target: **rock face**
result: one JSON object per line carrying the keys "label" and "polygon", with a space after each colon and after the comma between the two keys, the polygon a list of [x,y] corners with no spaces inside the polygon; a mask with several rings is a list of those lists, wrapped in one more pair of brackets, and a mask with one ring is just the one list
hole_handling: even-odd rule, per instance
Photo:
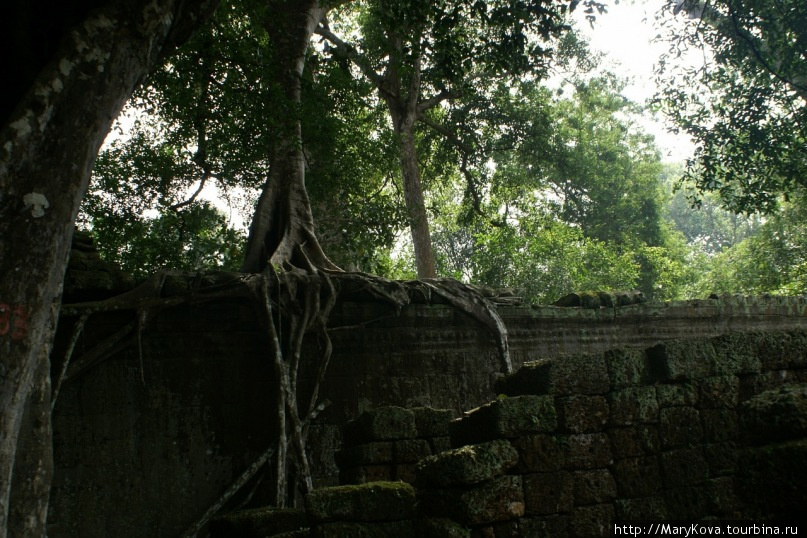
{"label": "rock face", "polygon": [[[617,308],[503,307],[499,311],[508,329],[513,364],[526,367],[511,378],[502,378],[495,341],[481,324],[448,305],[413,304],[400,311],[377,301],[338,303],[329,323],[334,352],[320,396],[332,402],[310,427],[310,451],[316,487],[337,485],[340,475],[352,482],[387,480],[415,481],[417,460],[451,449],[451,438],[465,445],[505,439],[519,454],[519,462],[484,489],[485,499],[502,499],[521,491],[489,527],[499,529],[529,525],[531,536],[588,530],[598,518],[697,513],[718,493],[726,500],[742,495],[732,484],[743,444],[738,407],[764,391],[805,382],[807,302],[804,298],[723,299],[666,304],[644,303]],[[138,341],[111,351],[62,387],[53,416],[56,471],[51,502],[49,536],[180,536],[256,458],[275,442],[273,415],[276,383],[254,305],[236,296],[225,301],[167,309],[154,316]],[[91,317],[76,345],[76,355],[93,355],[96,345],[137,319],[134,312],[122,311]],[[306,402],[322,343],[312,340],[304,344],[300,378],[301,397]],[[358,438],[343,437],[342,426],[366,412],[389,406],[399,408],[384,419],[384,411],[361,427]],[[398,424],[410,437],[390,440],[383,432]],[[76,319],[60,321],[64,343]],[[476,496],[460,496],[461,506],[481,506]],[[448,416],[463,416],[469,426],[447,424]],[[428,528],[440,528],[446,517],[433,516]],[[425,406],[449,411],[416,412]],[[495,432],[480,438],[475,429]]]}

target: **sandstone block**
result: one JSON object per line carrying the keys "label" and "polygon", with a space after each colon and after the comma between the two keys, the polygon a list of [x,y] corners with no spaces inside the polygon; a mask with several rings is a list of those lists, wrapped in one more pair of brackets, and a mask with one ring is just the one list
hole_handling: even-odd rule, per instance
{"label": "sandstone block", "polygon": [[640,457],[620,460],[615,462],[612,468],[612,472],[615,480],[619,496],[624,498],[643,497],[653,496],[661,490],[661,474],[658,462],[656,457]]}
{"label": "sandstone block", "polygon": [[391,406],[382,407],[365,412],[354,420],[346,424],[343,431],[346,446],[352,446],[377,441],[405,439],[417,438],[417,434],[414,413],[410,410],[399,407]]}
{"label": "sandstone block", "polygon": [[753,508],[758,516],[774,519],[778,518],[792,520],[803,518],[804,508],[807,504],[807,488],[805,484],[807,473],[807,440],[803,439],[741,450],[737,470],[738,489],[742,500]]}
{"label": "sandstone block", "polygon": [[513,396],[528,394],[552,394],[558,396],[577,394],[606,394],[610,387],[610,380],[604,356],[600,354],[581,354],[558,357],[551,359],[533,361],[526,363],[516,372],[498,381],[495,386],[497,392]]}
{"label": "sandstone block", "polygon": [[413,521],[395,521],[397,522],[379,523],[351,522],[339,522],[325,523],[318,525],[311,530],[311,538],[399,538],[407,536],[415,536],[415,529]]}
{"label": "sandstone block", "polygon": [[745,402],[740,406],[739,413],[740,431],[746,443],[757,445],[773,442],[807,437],[807,384],[787,386],[765,392]]}
{"label": "sandstone block", "polygon": [[396,463],[416,463],[427,456],[431,455],[431,448],[427,440],[423,439],[404,439],[393,442],[393,455]]}
{"label": "sandstone block", "polygon": [[434,488],[469,485],[492,479],[503,474],[518,462],[518,452],[507,440],[497,440],[479,444],[466,446],[426,458],[417,465],[417,480],[419,487],[430,487]]}
{"label": "sandstone block", "polygon": [[609,429],[608,433],[611,443],[612,453],[615,459],[620,459],[634,457],[638,457],[657,453],[660,447],[659,432],[659,425],[651,424]]}
{"label": "sandstone block", "polygon": [[632,349],[616,349],[605,352],[604,357],[607,367],[612,390],[613,389],[620,389],[643,384],[648,379],[647,364],[647,359],[644,350]]}
{"label": "sandstone block", "polygon": [[734,409],[738,402],[740,385],[739,378],[733,375],[726,376],[716,376],[703,379],[699,382],[699,400],[701,409],[714,409],[718,408],[729,409]]}
{"label": "sandstone block", "polygon": [[577,471],[572,473],[574,488],[574,505],[580,506],[604,503],[612,501],[616,496],[616,484],[609,470],[605,469],[599,469],[590,471]]}
{"label": "sandstone block", "polygon": [[590,506],[577,507],[572,511],[570,519],[570,528],[572,536],[589,537],[611,536],[613,531],[614,509],[611,504],[598,504]]}
{"label": "sandstone block", "polygon": [[560,427],[570,432],[575,433],[597,432],[602,430],[609,418],[609,407],[605,398],[601,396],[572,396],[557,399],[556,406],[559,416]]}
{"label": "sandstone block", "polygon": [[417,432],[417,437],[443,437],[449,435],[449,424],[453,418],[453,411],[446,409],[435,409],[427,407],[419,407],[410,409],[414,415]]}
{"label": "sandstone block", "polygon": [[478,484],[471,488],[457,489],[421,490],[418,495],[419,507],[426,516],[446,517],[468,526],[479,526],[518,518],[524,515],[524,493],[522,487],[522,478],[518,476],[502,476]]}
{"label": "sandstone block", "polygon": [[571,473],[564,471],[524,475],[524,491],[526,512],[531,515],[544,515],[564,513],[568,512],[572,509],[574,501],[574,485]]}
{"label": "sandstone block", "polygon": [[662,448],[672,448],[682,446],[691,446],[702,442],[703,438],[703,432],[701,424],[700,414],[697,409],[690,407],[673,407],[660,410],[660,431]]}
{"label": "sandstone block", "polygon": [[658,405],[655,386],[622,389],[609,394],[607,398],[610,405],[610,425],[620,426],[636,424],[653,423],[658,422]]}
{"label": "sandstone block", "polygon": [[614,502],[615,510],[615,517],[616,521],[620,521],[663,520],[668,519],[665,501],[663,497],[657,495],[655,496],[626,499],[618,499]]}
{"label": "sandstone block", "polygon": [[566,460],[566,467],[572,469],[588,469],[603,468],[611,464],[613,460],[611,450],[610,441],[607,435],[603,433],[592,433],[590,434],[580,434],[568,436],[568,444]]}
{"label": "sandstone block", "polygon": [[350,447],[335,453],[335,461],[340,468],[346,468],[360,465],[371,464],[386,464],[392,462],[393,458],[393,443],[388,441],[382,442],[374,442]]}
{"label": "sandstone block", "polygon": [[701,484],[707,480],[709,476],[709,471],[703,451],[702,447],[697,447],[674,450],[668,452],[662,453],[661,457],[662,473],[665,487],[672,488],[686,486],[693,486]]}
{"label": "sandstone block", "polygon": [[565,466],[568,443],[567,436],[544,434],[536,434],[517,438],[511,442],[519,454],[519,461],[516,471],[523,473],[543,472],[559,470]]}
{"label": "sandstone block", "polygon": [[316,522],[339,521],[361,522],[393,521],[411,518],[414,513],[415,494],[411,485],[401,482],[374,482],[359,485],[339,486],[314,490],[305,499],[307,514]]}
{"label": "sandstone block", "polygon": [[469,412],[466,416],[451,423],[450,429],[453,447],[503,438],[513,438],[534,433],[554,431],[557,426],[557,417],[552,396],[542,396],[525,395],[499,399]]}
{"label": "sandstone block", "polygon": [[737,412],[732,409],[707,409],[700,412],[704,436],[704,440],[708,443],[713,443],[734,440],[738,438],[738,419]]}
{"label": "sandstone block", "polygon": [[646,351],[648,359],[648,369],[652,380],[664,382],[687,381],[712,375],[712,366],[716,361],[717,355],[711,340],[703,339],[694,339],[690,340],[678,340],[665,342],[652,347]]}
{"label": "sandstone block", "polygon": [[682,406],[697,406],[698,402],[698,388],[693,382],[683,382],[679,383],[656,385],[656,395],[659,408]]}

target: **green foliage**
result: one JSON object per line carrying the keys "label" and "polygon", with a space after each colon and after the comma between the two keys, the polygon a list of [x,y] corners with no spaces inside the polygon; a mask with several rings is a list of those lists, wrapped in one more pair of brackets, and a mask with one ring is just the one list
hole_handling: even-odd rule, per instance
{"label": "green foliage", "polygon": [[[660,21],[670,27],[666,38],[670,43],[670,52],[660,60],[659,78],[663,88],[657,99],[659,104],[680,129],[693,137],[698,145],[694,156],[688,163],[685,179],[704,191],[717,191],[725,206],[734,211],[774,211],[780,198],[802,191],[807,187],[807,159],[804,152],[807,139],[807,51],[807,4],[802,0],[721,0],[705,3],[685,0],[682,8],[693,16],[682,29],[670,24],[678,2],[670,0],[660,15]],[[686,51],[701,51],[707,62],[693,67],[679,60]]]}
{"label": "green foliage", "polygon": [[807,214],[804,198],[796,198],[792,202],[783,204],[782,209],[759,226],[758,231],[749,237],[711,257],[703,255],[699,259],[702,275],[693,287],[691,295],[703,297],[711,293],[723,294],[727,293],[795,295],[807,293],[807,231],[804,226]]}

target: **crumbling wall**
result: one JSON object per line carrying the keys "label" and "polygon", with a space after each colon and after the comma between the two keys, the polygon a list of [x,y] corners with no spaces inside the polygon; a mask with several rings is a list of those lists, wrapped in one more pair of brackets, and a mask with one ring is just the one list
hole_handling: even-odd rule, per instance
{"label": "crumbling wall", "polygon": [[[185,531],[273,441],[275,386],[265,333],[258,323],[254,305],[235,299],[165,310],[153,317],[139,339],[129,338],[71,378],[62,386],[53,415],[56,470],[49,521],[51,536],[173,536]],[[316,486],[336,485],[339,472],[334,455],[343,445],[339,427],[374,406],[431,407],[451,410],[456,415],[496,397],[501,365],[493,337],[480,323],[446,304],[411,304],[397,313],[393,307],[376,301],[341,301],[333,311],[329,325],[335,351],[320,395],[331,403],[311,427],[310,446]],[[721,299],[680,303],[635,305],[618,308],[507,307],[499,309],[509,331],[511,355],[516,366],[531,361],[627,346],[642,348],[673,338],[710,336],[735,331],[772,331],[806,326],[807,302],[804,298]],[[77,362],[91,352],[97,344],[136,319],[134,312],[115,312],[90,316],[72,355]],[[76,318],[62,318],[52,363],[59,365]],[[301,383],[303,397],[314,376],[304,355]],[[320,343],[313,340],[305,343],[304,352],[310,358],[321,353]]]}
{"label": "crumbling wall", "polygon": [[[644,350],[613,350],[603,353],[554,358],[530,363],[497,384],[501,396],[449,423],[447,414],[431,410],[428,436],[415,419],[425,411],[388,407],[368,411],[345,427],[346,446],[338,461],[348,469],[361,469],[341,477],[360,484],[317,490],[306,499],[307,517],[299,523],[295,536],[436,537],[502,538],[551,536],[555,538],[610,536],[616,523],[649,521],[717,523],[722,520],[757,524],[774,520],[798,522],[807,503],[807,333],[801,332],[734,334],[716,338],[666,342]],[[422,439],[421,453],[433,451],[416,465],[413,481],[407,472],[395,477],[398,483],[371,482],[411,463],[411,451],[402,448]],[[434,440],[449,431],[451,449],[435,450]],[[255,536],[246,525],[237,536]],[[273,536],[271,525],[262,527],[263,536]]]}

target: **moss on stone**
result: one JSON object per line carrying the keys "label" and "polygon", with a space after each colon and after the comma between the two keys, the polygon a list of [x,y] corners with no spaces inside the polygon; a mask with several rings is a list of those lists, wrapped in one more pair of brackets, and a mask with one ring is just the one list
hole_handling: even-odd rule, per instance
{"label": "moss on stone", "polygon": [[259,508],[239,511],[211,520],[210,533],[212,538],[262,538],[297,531],[308,526],[308,519],[304,509]]}
{"label": "moss on stone", "polygon": [[518,462],[518,453],[507,440],[498,440],[490,442],[466,446],[426,458],[417,465],[417,483],[419,487],[442,487],[470,485],[502,475]]}
{"label": "moss on stone", "polygon": [[366,522],[403,520],[411,517],[414,513],[415,493],[411,485],[403,482],[372,482],[364,484],[339,486],[315,490],[306,497],[306,509],[310,517],[316,522],[335,521],[351,521]]}

